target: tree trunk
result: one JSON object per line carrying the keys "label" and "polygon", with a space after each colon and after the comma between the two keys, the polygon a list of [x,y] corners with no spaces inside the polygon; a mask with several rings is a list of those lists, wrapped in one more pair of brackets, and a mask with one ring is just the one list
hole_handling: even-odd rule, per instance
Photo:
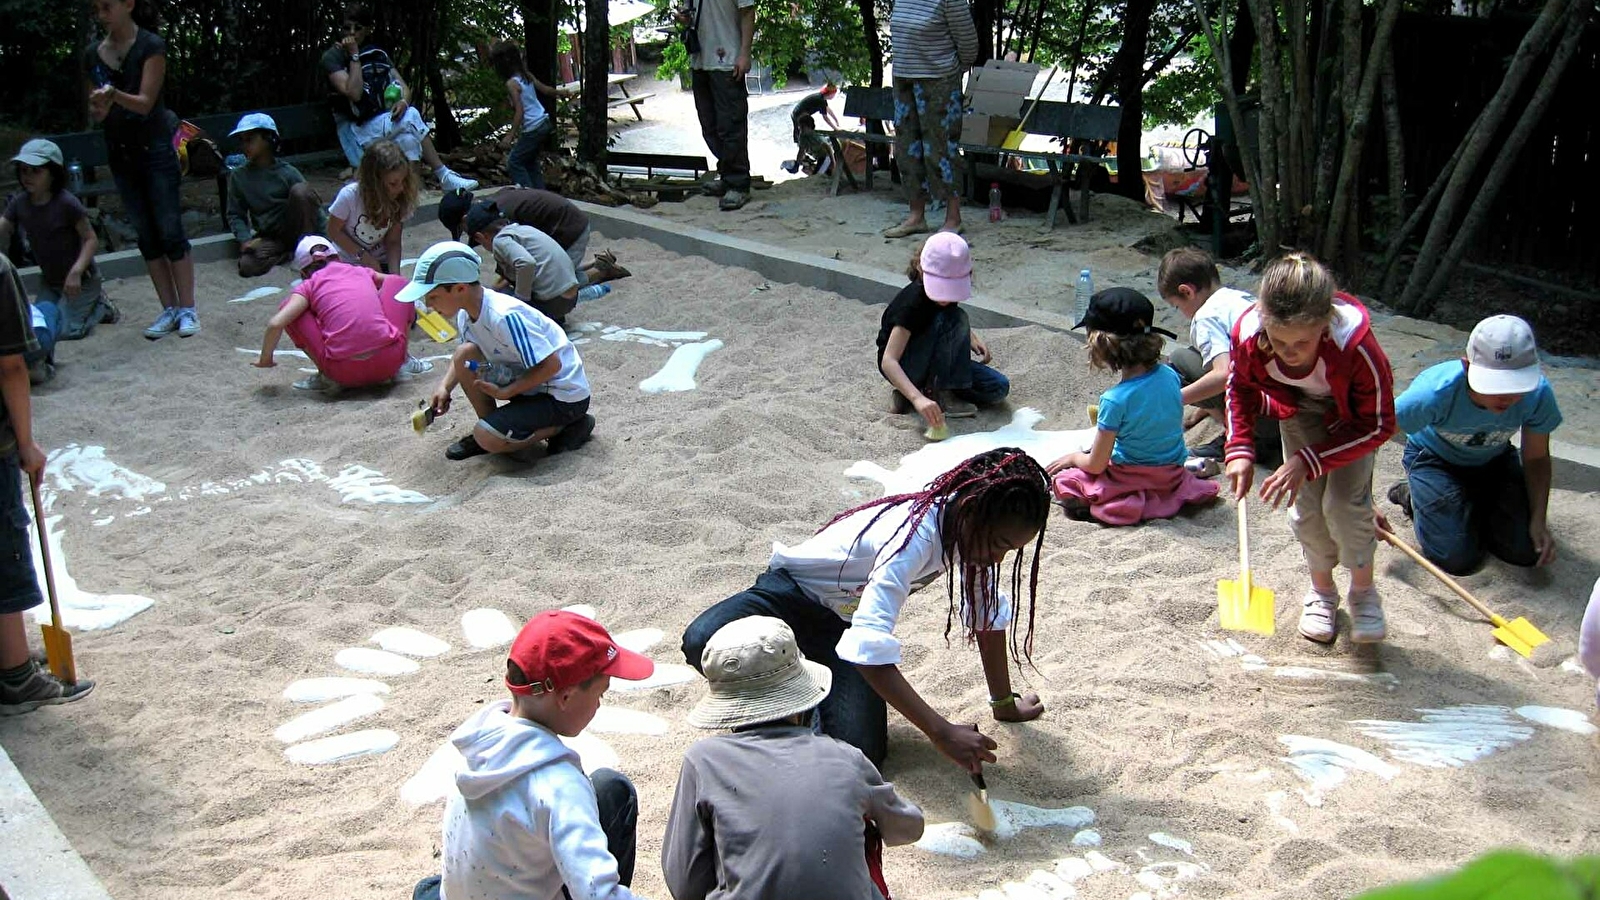
{"label": "tree trunk", "polygon": [[1419,299],[1417,314],[1423,316],[1431,314],[1437,297],[1442,291],[1467,248],[1471,244],[1516,165],[1519,156],[1532,132],[1540,123],[1581,40],[1590,13],[1584,2],[1577,2],[1569,9],[1565,32],[1534,93],[1504,145],[1497,150],[1495,160],[1437,268]]}
{"label": "tree trunk", "polygon": [[1142,100],[1144,65],[1148,44],[1149,28],[1155,0],[1127,0],[1124,18],[1123,40],[1119,53],[1118,99],[1121,111],[1118,133],[1118,176],[1117,192],[1136,200],[1142,200],[1144,196],[1141,143],[1142,131]]}
{"label": "tree trunk", "polygon": [[1274,213],[1277,236],[1273,245],[1261,247],[1264,256],[1270,259],[1278,254],[1282,242],[1299,243],[1295,220],[1298,210],[1284,210],[1281,201],[1282,174],[1281,167],[1286,155],[1286,146],[1280,147],[1284,118],[1284,101],[1277,17],[1273,0],[1251,0],[1250,5],[1255,17],[1260,43],[1260,81],[1261,110],[1258,128],[1258,140],[1263,194]]}
{"label": "tree trunk", "polygon": [[[530,73],[550,85],[559,84],[558,35],[557,18],[547,4],[536,4],[524,0],[518,5],[524,25],[524,51]],[[548,113],[554,116],[556,100],[541,97]]]}
{"label": "tree trunk", "polygon": [[430,56],[425,69],[433,104],[433,131],[436,148],[440,150],[450,150],[459,146],[462,142],[460,126],[448,101],[441,66],[439,62],[440,55],[436,53]]}
{"label": "tree trunk", "polygon": [[[1364,72],[1361,71],[1360,50],[1357,45],[1355,63],[1347,68],[1342,90],[1351,91],[1350,69],[1354,69],[1357,77],[1354,96],[1345,98],[1345,140],[1331,206],[1331,215],[1322,249],[1323,261],[1345,268],[1346,275],[1353,275],[1353,258],[1359,255],[1360,246],[1340,245],[1346,241],[1345,219],[1356,220],[1361,197],[1357,177],[1380,73],[1388,56],[1388,46],[1401,4],[1399,0],[1383,0]],[[1359,26],[1359,0],[1349,0],[1357,8],[1356,17]],[[1347,41],[1345,53],[1352,52]]]}
{"label": "tree trunk", "polygon": [[1388,211],[1386,229],[1389,238],[1398,231],[1405,219],[1405,183],[1404,144],[1394,64],[1393,46],[1385,57],[1381,77],[1382,104],[1384,116],[1386,137],[1386,156],[1388,164]]}
{"label": "tree trunk", "polygon": [[857,5],[862,21],[865,44],[870,65],[870,87],[880,89],[883,85],[884,67],[883,62],[884,56],[874,0],[857,0]]}
{"label": "tree trunk", "polygon": [[[1234,29],[1227,43],[1229,57],[1237,62],[1229,66],[1225,76],[1236,95],[1244,94],[1248,86],[1252,58],[1256,41],[1254,21],[1250,13],[1249,0],[1237,0],[1234,13]],[[1228,0],[1223,0],[1218,12],[1225,12]],[[1213,55],[1219,60],[1224,56],[1213,49]],[[1223,30],[1219,20],[1219,31]]]}
{"label": "tree trunk", "polygon": [[[1229,43],[1219,36],[1219,30],[1226,25],[1225,20],[1220,20],[1215,30],[1205,7],[1205,0],[1191,0],[1207,41],[1218,82],[1222,90],[1224,102],[1236,134],[1242,135],[1244,119],[1239,101],[1239,92],[1234,86],[1236,73],[1248,70],[1247,60],[1236,64]],[[1256,215],[1257,236],[1264,253],[1276,248],[1278,237],[1276,211],[1269,203],[1263,185],[1257,150],[1241,140],[1239,148],[1249,192]],[[1240,0],[1240,10],[1243,11],[1245,0]]]}
{"label": "tree trunk", "polygon": [[608,107],[609,29],[607,0],[585,0],[586,22],[583,35],[582,115],[579,133],[578,154],[580,160],[594,164],[598,170],[603,170],[607,145]]}

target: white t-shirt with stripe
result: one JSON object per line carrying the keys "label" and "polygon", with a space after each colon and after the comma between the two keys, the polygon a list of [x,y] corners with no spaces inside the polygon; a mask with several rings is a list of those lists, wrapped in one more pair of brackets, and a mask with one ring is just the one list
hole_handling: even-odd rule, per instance
{"label": "white t-shirt with stripe", "polygon": [[464,309],[458,313],[456,325],[463,342],[472,342],[495,367],[504,366],[520,375],[554,353],[561,366],[556,375],[528,393],[548,393],[556,400],[574,402],[588,398],[591,393],[584,368],[576,349],[560,326],[537,310],[513,297],[484,287],[481,312],[477,320],[472,320]]}

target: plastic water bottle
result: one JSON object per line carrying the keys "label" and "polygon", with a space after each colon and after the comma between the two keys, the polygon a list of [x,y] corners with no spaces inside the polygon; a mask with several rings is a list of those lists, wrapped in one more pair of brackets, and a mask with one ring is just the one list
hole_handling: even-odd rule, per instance
{"label": "plastic water bottle", "polygon": [[1003,209],[1001,188],[998,182],[993,182],[990,187],[989,194],[989,222],[996,223],[1001,221],[1006,217]]}
{"label": "plastic water bottle", "polygon": [[84,186],[84,175],[82,166],[77,159],[73,158],[68,163],[66,170],[69,191],[75,194],[80,194]]}
{"label": "plastic water bottle", "polygon": [[1074,322],[1081,322],[1087,314],[1090,301],[1094,291],[1090,268],[1085,268],[1080,271],[1075,290],[1073,312]]}
{"label": "plastic water bottle", "polygon": [[481,379],[486,381],[491,380],[494,372],[494,367],[493,363],[486,360],[469,360],[466,367]]}

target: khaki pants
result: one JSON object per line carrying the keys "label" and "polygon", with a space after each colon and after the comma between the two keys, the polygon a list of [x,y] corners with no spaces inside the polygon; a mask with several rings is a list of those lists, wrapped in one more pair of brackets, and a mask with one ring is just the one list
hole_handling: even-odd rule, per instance
{"label": "khaki pants", "polygon": [[[1302,548],[1307,563],[1313,571],[1330,571],[1339,563],[1350,569],[1372,566],[1375,550],[1375,537],[1372,508],[1371,489],[1375,455],[1369,455],[1346,466],[1327,472],[1322,478],[1305,481],[1289,514],[1291,527]],[[1328,434],[1324,418],[1334,405],[1328,398],[1312,398],[1301,395],[1299,413],[1281,423],[1284,459],[1288,460],[1303,447],[1327,440]]]}

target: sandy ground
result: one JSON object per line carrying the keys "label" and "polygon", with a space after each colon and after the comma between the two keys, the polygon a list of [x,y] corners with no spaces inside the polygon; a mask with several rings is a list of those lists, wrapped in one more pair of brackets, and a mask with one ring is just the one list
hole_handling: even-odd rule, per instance
{"label": "sandy ground", "polygon": [[[578,453],[525,465],[497,459],[448,464],[442,450],[470,421],[457,409],[418,439],[406,420],[432,379],[329,399],[289,389],[303,362],[283,354],[270,372],[246,365],[278,297],[226,303],[261,284],[287,285],[286,271],[246,284],[223,262],[199,268],[203,335],[148,344],[137,332],[156,307],[146,280],[111,285],[129,320],[61,348],[61,376],[36,396],[37,436],[49,449],[104,447],[98,494],[83,480],[50,479],[68,569],[82,592],[144,595],[155,605],[119,626],[76,635],[80,671],[100,684],[84,703],[0,722],[0,740],[66,833],[118,898],[400,898],[438,866],[440,803],[411,807],[399,794],[455,724],[500,695],[501,650],[468,647],[460,620],[472,608],[500,609],[518,622],[539,610],[584,602],[614,631],[658,628],[666,636],[649,651],[660,663],[681,663],[675,636],[705,606],[747,586],[763,567],[773,540],[798,541],[836,511],[881,490],[844,472],[862,459],[890,468],[924,444],[912,422],[885,413],[887,390],[870,363],[879,308],[666,253],[644,242],[601,239],[636,275],[572,318],[612,326],[703,332],[725,343],[701,364],[696,391],[649,395],[638,388],[673,352],[666,346],[592,339],[581,347],[595,391],[596,440]],[[1493,646],[1488,627],[1391,550],[1379,552],[1392,638],[1377,650],[1314,647],[1292,633],[1305,573],[1282,514],[1252,510],[1255,578],[1278,593],[1278,635],[1227,643],[1215,620],[1215,581],[1233,575],[1234,517],[1221,505],[1175,520],[1115,531],[1051,517],[1041,568],[1035,665],[1019,677],[1050,705],[1042,721],[1019,727],[990,722],[976,653],[944,642],[940,592],[918,594],[901,624],[907,675],[937,709],[995,736],[1002,761],[987,776],[995,797],[1049,809],[1087,807],[1006,838],[973,842],[937,829],[966,859],[905,847],[885,856],[895,896],[953,900],[1051,869],[1075,876],[1080,897],[1336,898],[1390,879],[1432,872],[1508,842],[1563,855],[1600,851],[1592,824],[1600,771],[1594,736],[1525,721],[1512,707],[1564,707],[1581,731],[1594,704],[1594,681],[1559,667],[1534,669]],[[392,729],[398,744],[389,752],[316,768],[289,761],[273,730],[310,707],[282,699],[293,680],[343,674],[334,657],[389,626],[408,626],[449,642],[450,650],[387,682],[384,708],[340,730]],[[1560,480],[1551,511],[1563,559],[1533,574],[1493,565],[1466,582],[1508,615],[1526,615],[1571,653],[1584,599],[1600,570],[1599,499],[1592,480]],[[658,850],[681,752],[700,735],[682,720],[703,689],[693,682],[609,697],[610,707],[660,716],[665,734],[602,734],[640,790],[638,889],[662,898]],[[998,429],[1024,406],[1042,412],[1041,430],[1075,429],[1108,377],[1087,370],[1080,344],[1031,326],[985,335],[1015,386],[1012,406],[956,426],[961,434]],[[966,779],[896,716],[886,774],[938,824],[960,821]],[[1480,742],[1462,767],[1417,765],[1435,731],[1352,724],[1355,720],[1419,723],[1425,710],[1444,710]],[[329,479],[373,493],[385,483],[428,498],[408,505],[344,501]],[[1322,756],[1294,757],[1317,781],[1299,776],[1283,735],[1338,742]],[[430,225],[407,231],[407,256],[441,236]],[[1379,487],[1399,477],[1397,448],[1380,456]],[[1098,832],[1099,848],[1071,845],[1083,826]]]}

